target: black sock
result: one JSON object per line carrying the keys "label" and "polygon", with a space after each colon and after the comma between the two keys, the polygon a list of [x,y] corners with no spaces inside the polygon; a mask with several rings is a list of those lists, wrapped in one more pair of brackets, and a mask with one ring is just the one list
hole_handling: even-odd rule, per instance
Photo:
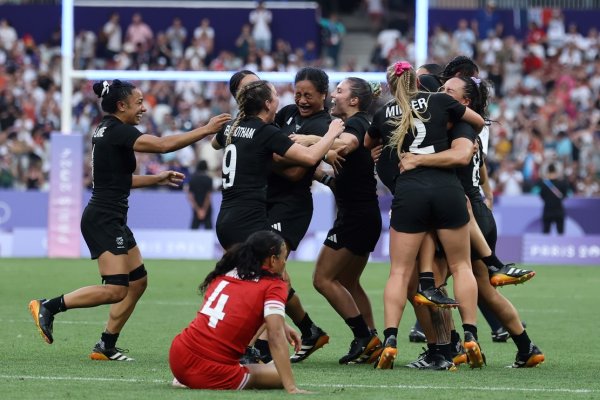
{"label": "black sock", "polygon": [[451,343],[454,344],[459,343],[460,341],[460,336],[456,330],[454,329],[450,331],[451,337]]}
{"label": "black sock", "polygon": [[53,298],[54,299],[47,300],[42,303],[43,306],[54,315],[55,314],[66,311],[67,309],[64,303],[64,295],[61,295],[61,296]]}
{"label": "black sock", "polygon": [[116,347],[116,343],[118,339],[119,335],[119,333],[112,334],[107,332],[103,332],[101,336],[101,339],[104,344],[104,348],[107,349],[115,348]]}
{"label": "black sock", "polygon": [[445,344],[438,344],[436,345],[436,349],[437,353],[442,354],[446,360],[451,361],[452,361],[451,348],[451,344],[447,343]]}
{"label": "black sock", "polygon": [[428,352],[433,353],[437,352],[437,345],[434,343],[427,343]]}
{"label": "black sock", "polygon": [[260,352],[261,356],[267,355],[271,353],[270,352],[269,345],[267,340],[259,339],[258,338],[255,342],[254,347]]}
{"label": "black sock", "polygon": [[477,339],[478,341],[477,328],[475,325],[468,324],[463,324],[462,326],[464,331],[472,333],[476,341]]}
{"label": "black sock", "polygon": [[522,334],[518,335],[511,335],[511,336],[517,347],[519,353],[526,354],[530,352],[531,346],[531,341],[525,329]]}
{"label": "black sock", "polygon": [[314,324],[310,317],[308,313],[305,313],[305,315],[298,325],[297,325],[301,332],[302,337],[310,337],[311,335],[311,328]]}
{"label": "black sock", "polygon": [[433,272],[421,272],[423,273],[419,273],[419,290],[422,291],[432,288],[435,286],[434,276]]}
{"label": "black sock", "polygon": [[358,316],[346,319],[345,322],[350,328],[352,330],[354,337],[367,337],[371,335],[365,321],[360,313]]}
{"label": "black sock", "polygon": [[397,338],[398,334],[398,328],[387,328],[383,330],[384,338],[384,345],[385,343],[389,337],[393,336]]}
{"label": "black sock", "polygon": [[482,257],[481,260],[489,267],[494,267],[499,269],[503,267],[504,265],[497,257],[493,252],[490,256],[486,257]]}

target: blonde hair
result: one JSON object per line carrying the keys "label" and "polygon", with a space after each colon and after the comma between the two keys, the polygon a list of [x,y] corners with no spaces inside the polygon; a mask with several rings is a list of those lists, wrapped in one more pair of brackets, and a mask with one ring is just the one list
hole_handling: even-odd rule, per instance
{"label": "blonde hair", "polygon": [[411,105],[411,101],[419,92],[417,85],[417,78],[415,70],[411,67],[398,75],[395,63],[394,64],[387,68],[386,75],[391,94],[393,95],[400,110],[401,114],[390,122],[395,127],[393,131],[388,146],[393,148],[396,147],[399,156],[401,155],[402,147],[406,133],[411,129],[414,135],[415,117],[425,122],[429,119],[424,117],[421,112],[414,110]]}

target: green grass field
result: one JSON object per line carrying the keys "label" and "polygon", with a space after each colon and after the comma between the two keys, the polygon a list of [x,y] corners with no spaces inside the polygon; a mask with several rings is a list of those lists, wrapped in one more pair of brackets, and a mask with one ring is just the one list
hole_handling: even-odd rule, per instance
{"label": "green grass field", "polygon": [[[40,297],[50,297],[99,281],[96,263],[86,260],[0,259],[1,292],[0,299],[0,399],[92,399],[101,398],[138,399],[238,398],[247,399],[280,398],[284,391],[215,392],[175,389],[170,386],[171,376],[168,364],[168,350],[171,340],[194,316],[200,302],[196,287],[212,266],[211,262],[146,260],[150,281],[149,287],[119,340],[119,346],[129,349],[136,362],[128,363],[90,361],[87,357],[103,328],[108,307],[69,311],[58,316],[54,324],[54,344],[48,345],[40,338],[27,309],[28,300]],[[314,397],[345,399],[468,399],[477,397],[488,399],[524,398],[531,399],[583,399],[600,398],[600,348],[597,337],[600,327],[596,306],[600,284],[600,268],[536,266],[537,276],[525,285],[501,289],[514,303],[527,323],[529,335],[544,352],[547,361],[538,368],[517,370],[504,368],[513,362],[516,349],[513,343],[492,343],[488,328],[482,317],[479,324],[480,340],[489,364],[481,370],[471,370],[463,365],[456,373],[415,371],[400,367],[421,353],[421,346],[407,341],[407,333],[415,318],[409,305],[400,329],[399,355],[394,370],[377,371],[366,365],[340,366],[337,361],[346,351],[352,335],[341,319],[311,286],[312,264],[289,262],[288,267],[295,287],[312,318],[331,335],[330,344],[293,369],[298,386],[315,392]],[[383,316],[382,294],[389,267],[383,264],[370,264],[363,277],[363,283],[371,297],[377,322],[382,330]]]}

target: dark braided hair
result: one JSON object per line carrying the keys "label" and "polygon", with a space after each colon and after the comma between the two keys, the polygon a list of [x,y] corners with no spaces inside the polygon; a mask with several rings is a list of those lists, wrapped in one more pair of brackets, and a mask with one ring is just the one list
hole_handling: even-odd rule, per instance
{"label": "dark braided hair", "polygon": [[483,118],[487,120],[487,110],[489,91],[488,86],[486,82],[477,78],[460,76],[455,78],[464,81],[464,89],[465,97],[469,99],[470,103],[469,107]]}
{"label": "dark braided hair", "polygon": [[236,101],[239,107],[239,111],[227,134],[226,141],[226,146],[230,144],[233,135],[238,126],[245,118],[256,115],[263,109],[265,101],[270,100],[272,97],[271,85],[268,81],[262,80],[252,82],[240,89],[236,97]]}
{"label": "dark braided hair", "polygon": [[456,76],[456,75],[468,77],[475,76],[479,74],[479,69],[472,59],[468,57],[464,56],[457,56],[447,64],[442,72],[441,77],[446,80]]}
{"label": "dark braided hair", "polygon": [[282,247],[285,243],[282,237],[275,233],[270,231],[258,231],[249,236],[245,242],[236,244],[226,252],[216,264],[215,269],[207,275],[204,281],[199,287],[199,292],[204,293],[209,285],[214,279],[235,269],[239,278],[243,280],[251,280],[267,276],[279,276],[263,268],[263,261],[270,256],[280,256],[282,251]]}
{"label": "dark braided hair", "polygon": [[231,94],[234,98],[237,96],[238,90],[242,80],[247,76],[250,75],[254,75],[258,77],[255,73],[249,70],[242,70],[237,72],[232,75],[229,81],[229,89]]}
{"label": "dark braided hair", "polygon": [[93,87],[94,93],[101,99],[101,107],[104,112],[112,114],[117,111],[117,101],[123,101],[132,94],[133,90],[137,88],[129,82],[117,80],[113,80],[111,84],[106,81],[94,83]]}

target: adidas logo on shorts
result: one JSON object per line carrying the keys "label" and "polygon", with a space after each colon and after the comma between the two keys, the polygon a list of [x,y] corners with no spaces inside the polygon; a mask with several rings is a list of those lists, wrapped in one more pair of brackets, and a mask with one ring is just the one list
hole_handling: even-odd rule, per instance
{"label": "adidas logo on shorts", "polygon": [[280,232],[282,231],[281,224],[282,223],[276,223],[270,226],[275,230],[279,231]]}
{"label": "adidas logo on shorts", "polygon": [[337,236],[338,235],[334,234],[332,235],[328,237],[327,236],[327,240],[328,240],[334,243],[337,243]]}

